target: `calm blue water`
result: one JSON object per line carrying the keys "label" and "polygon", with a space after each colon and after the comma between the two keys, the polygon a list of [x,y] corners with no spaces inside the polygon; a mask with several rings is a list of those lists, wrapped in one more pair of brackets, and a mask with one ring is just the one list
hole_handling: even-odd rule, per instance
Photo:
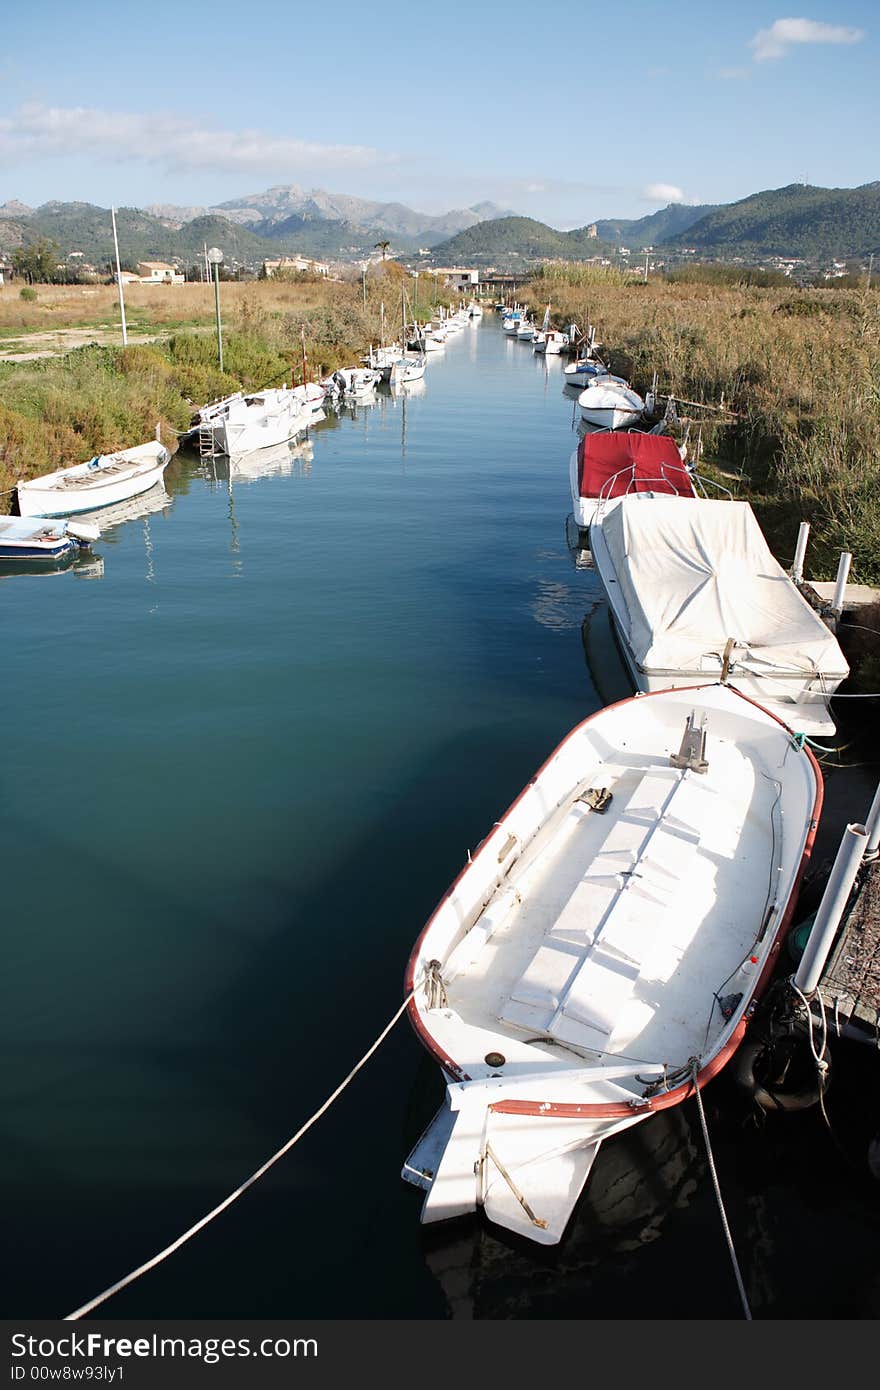
{"label": "calm blue water", "polygon": [[[2,813],[5,907],[1,1098],[5,1315],[62,1316],[179,1234],[262,1163],[337,1085],[401,1002],[404,965],[418,931],[464,860],[566,731],[610,695],[586,665],[580,623],[597,596],[595,577],[576,568],[565,539],[573,403],[563,397],[559,359],[543,363],[487,316],[432,356],[422,392],[342,413],[314,429],[310,448],[270,456],[245,475],[179,455],[168,471],[165,509],[111,529],[99,546],[104,572],[0,580],[4,727]],[[424,1230],[418,1223],[420,1195],[399,1180],[400,1165],[442,1096],[442,1082],[404,1023],[332,1111],[252,1192],[167,1263],[105,1306],[109,1317],[737,1317],[740,1309],[694,1110],[669,1111],[605,1147],[563,1247],[551,1253],[510,1241],[478,1219]],[[870,1249],[877,1236],[876,1185],[865,1175],[859,1134],[849,1172],[815,1111],[755,1126],[723,1076],[705,1095],[731,1224],[756,1316],[873,1316],[880,1304]],[[805,1279],[824,1243],[849,1276],[830,1290]]]}

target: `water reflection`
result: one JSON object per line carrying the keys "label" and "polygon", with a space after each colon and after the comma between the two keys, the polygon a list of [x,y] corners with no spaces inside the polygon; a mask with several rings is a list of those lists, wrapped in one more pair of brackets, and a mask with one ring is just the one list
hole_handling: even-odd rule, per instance
{"label": "water reflection", "polygon": [[159,512],[167,513],[174,501],[165,486],[164,481],[160,481],[146,493],[119,502],[98,510],[82,513],[80,519],[92,522],[100,528],[103,538],[112,530],[128,522],[143,519]]}
{"label": "water reflection", "polygon": [[[671,1217],[689,1207],[704,1175],[705,1160],[701,1137],[685,1107],[673,1107],[604,1144],[560,1246],[547,1248],[511,1238],[479,1217],[463,1219],[446,1227],[421,1227],[424,1259],[445,1295],[449,1316],[454,1319],[626,1316],[636,1305],[628,1294],[628,1283],[637,1267],[629,1257],[659,1239]],[[669,1302],[678,1295],[670,1288]]]}

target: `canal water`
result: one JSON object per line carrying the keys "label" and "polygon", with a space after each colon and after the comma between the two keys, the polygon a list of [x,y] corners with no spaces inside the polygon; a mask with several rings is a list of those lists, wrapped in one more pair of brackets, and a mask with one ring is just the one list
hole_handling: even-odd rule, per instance
{"label": "canal water", "polygon": [[[328,416],[305,444],[250,459],[243,468],[177,455],[154,511],[112,525],[85,569],[0,580],[5,745],[1,778],[5,940],[0,1085],[4,1316],[60,1317],[156,1252],[238,1185],[320,1105],[400,1005],[405,960],[423,923],[472,850],[569,728],[613,695],[611,668],[590,671],[580,625],[600,597],[594,573],[579,566],[565,536],[574,403],[563,394],[561,364],[505,337],[491,313],[431,356],[426,379],[406,394]],[[252,1190],[190,1244],[103,1308],[108,1317],[739,1318],[740,1306],[695,1107],[666,1111],[605,1145],[563,1244],[553,1252],[510,1239],[478,1217],[431,1229],[419,1226],[420,1195],[400,1180],[401,1163],[442,1097],[442,1080],[404,1022],[325,1118]],[[849,1044],[828,1099],[830,1132],[818,1110],[758,1122],[723,1074],[704,1094],[719,1183],[755,1317],[868,1317],[879,1313],[877,1188],[864,1159],[876,1127],[877,1055]],[[864,814],[862,786],[838,797],[842,819]]]}

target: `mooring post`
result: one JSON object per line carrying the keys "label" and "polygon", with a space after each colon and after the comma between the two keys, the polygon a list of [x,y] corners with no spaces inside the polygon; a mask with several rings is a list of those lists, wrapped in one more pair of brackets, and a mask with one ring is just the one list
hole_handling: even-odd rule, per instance
{"label": "mooring post", "polygon": [[794,984],[808,998],[815,992],[849,898],[850,893],[866,847],[867,835],[865,824],[851,823],[846,828],[804,951],[794,977]]}
{"label": "mooring post", "polygon": [[852,559],[852,553],[841,551],[832,604],[832,613],[836,618],[840,617],[843,609],[846,587]]}
{"label": "mooring post", "polygon": [[806,521],[801,521],[797,541],[794,559],[790,575],[793,582],[797,585],[801,584],[804,576],[803,569],[805,556],[810,530],[810,523]]}
{"label": "mooring post", "polygon": [[880,782],[876,791],[866,820],[867,840],[864,853],[864,861],[875,861],[880,855]]}

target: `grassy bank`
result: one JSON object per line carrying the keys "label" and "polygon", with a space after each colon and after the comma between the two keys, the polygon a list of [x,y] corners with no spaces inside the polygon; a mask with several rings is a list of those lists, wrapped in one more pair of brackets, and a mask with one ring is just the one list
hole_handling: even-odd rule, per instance
{"label": "grassy bank", "polygon": [[742,475],[736,492],[752,502],[773,548],[782,560],[791,559],[800,519],[812,522],[808,569],[814,579],[833,578],[840,549],[853,552],[853,582],[880,584],[880,291],[795,288],[651,279],[647,282],[577,266],[548,266],[530,282],[523,295],[540,313],[549,300],[557,325],[594,323],[606,361],[644,393],[657,372],[659,390],[680,399],[728,405],[735,414],[718,423],[711,413],[680,407],[683,413],[706,420],[703,427],[704,461],[713,460],[721,470]]}
{"label": "grassy bank", "polygon": [[[362,283],[271,281],[221,284],[221,312],[224,325],[224,372],[219,370],[214,324],[214,293],[209,285],[139,286],[125,292],[128,327],[161,334],[157,342],[114,347],[85,346],[59,357],[0,366],[0,510],[9,511],[15,481],[153,438],[159,424],[164,442],[172,448],[197,406],[238,389],[252,390],[303,380],[303,335],[308,376],[315,378],[357,361],[370,344],[380,342],[384,304],[386,339],[399,335],[401,270],[391,263],[368,274],[365,302]],[[0,330],[44,331],[119,323],[114,288],[97,286],[93,298],[77,287],[45,287],[33,303],[5,291],[0,302]],[[428,293],[423,280],[420,295],[422,312],[427,309]],[[411,309],[411,281],[406,282]]]}

